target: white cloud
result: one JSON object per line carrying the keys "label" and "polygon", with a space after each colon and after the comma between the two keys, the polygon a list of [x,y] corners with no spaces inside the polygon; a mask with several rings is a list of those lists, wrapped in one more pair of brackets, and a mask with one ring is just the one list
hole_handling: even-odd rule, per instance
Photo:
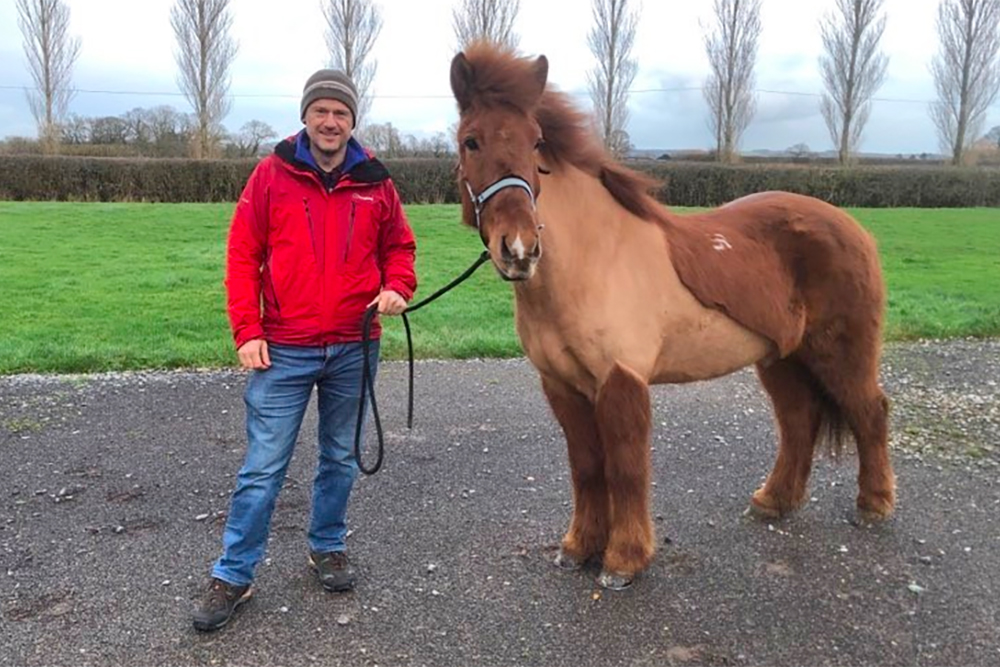
{"label": "white cloud", "polygon": [[[135,107],[168,103],[185,110],[188,103],[177,94],[174,40],[168,14],[174,0],[67,0],[71,13],[71,32],[82,37],[82,48],[73,81],[84,90],[174,93],[174,96],[79,93],[71,111],[85,115],[117,115]],[[707,147],[710,142],[700,90],[675,91],[703,84],[707,71],[701,28],[711,17],[711,0],[645,0],[635,47],[639,70],[633,89],[669,89],[632,94],[630,133],[636,146],[654,148]],[[327,64],[319,0],[236,0],[232,5],[239,52],[233,72],[234,105],[226,123],[233,130],[254,117],[266,121],[282,134],[298,130],[297,105],[302,82],[312,71]],[[374,53],[379,65],[371,121],[392,123],[404,133],[446,132],[456,116],[448,84],[448,67],[456,48],[450,13],[455,0],[380,0],[385,24]],[[759,93],[759,113],[745,135],[744,147],[780,149],[805,140],[814,150],[831,146],[814,96],[821,92],[817,63],[821,45],[816,21],[833,6],[832,0],[764,0],[762,16],[763,31],[757,67],[757,84]],[[886,0],[888,22],[882,46],[891,57],[887,80],[878,97],[895,100],[875,102],[863,149],[888,152],[936,151],[937,143],[925,103],[934,96],[928,66],[938,43],[934,25],[938,0]],[[528,54],[544,53],[550,60],[550,81],[565,91],[583,93],[593,61],[586,42],[592,20],[590,0],[536,1],[523,1],[517,25],[521,49]],[[0,3],[0,87],[29,85],[13,1]],[[0,136],[34,134],[34,127],[22,89],[0,88]],[[987,123],[1000,123],[1000,108],[995,108]]]}

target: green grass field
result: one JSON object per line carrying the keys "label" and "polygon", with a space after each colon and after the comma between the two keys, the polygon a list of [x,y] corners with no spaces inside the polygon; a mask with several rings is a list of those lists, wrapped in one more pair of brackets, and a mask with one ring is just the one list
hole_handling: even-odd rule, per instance
{"label": "green grass field", "polygon": [[[225,242],[232,205],[32,203],[0,202],[0,374],[23,372],[79,372],[123,369],[231,366],[235,360],[225,314],[223,280]],[[890,295],[887,335],[888,339],[1000,335],[1000,211],[985,209],[935,210],[909,209],[869,209],[852,211],[878,238]],[[501,357],[521,354],[513,327],[511,290],[485,265],[472,279],[427,308],[411,315],[416,355],[420,357]],[[419,244],[417,268],[421,286],[417,298],[425,297],[466,268],[482,250],[476,235],[458,223],[458,206],[430,205],[407,207]],[[401,359],[405,353],[404,329],[397,317],[385,319],[384,357]]]}

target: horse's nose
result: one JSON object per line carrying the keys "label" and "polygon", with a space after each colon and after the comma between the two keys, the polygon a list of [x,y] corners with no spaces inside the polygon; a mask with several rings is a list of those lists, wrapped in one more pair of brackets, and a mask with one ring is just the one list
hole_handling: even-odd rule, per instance
{"label": "horse's nose", "polygon": [[536,260],[540,257],[541,251],[540,239],[536,236],[530,249],[527,249],[519,233],[512,242],[507,234],[502,237],[501,248],[501,256],[504,262],[511,264],[518,261],[532,260]]}

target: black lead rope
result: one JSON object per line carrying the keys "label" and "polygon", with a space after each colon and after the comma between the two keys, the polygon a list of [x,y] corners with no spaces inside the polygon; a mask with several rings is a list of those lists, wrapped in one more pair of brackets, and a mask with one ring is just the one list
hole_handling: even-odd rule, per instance
{"label": "black lead rope", "polygon": [[[360,471],[367,475],[373,475],[380,469],[384,456],[384,436],[375,396],[369,353],[371,341],[371,326],[377,311],[377,306],[373,305],[366,310],[362,323],[363,368],[359,408],[355,436],[355,457]],[[489,251],[483,251],[479,258],[463,273],[447,285],[423,300],[407,308],[402,315],[407,341],[409,369],[407,426],[411,429],[413,424],[414,386],[414,356],[411,329],[407,315],[432,302],[466,280],[484,263],[489,259]],[[361,434],[364,418],[365,405],[363,398],[367,391],[377,432],[378,445],[376,463],[369,469],[363,463],[361,452]]]}

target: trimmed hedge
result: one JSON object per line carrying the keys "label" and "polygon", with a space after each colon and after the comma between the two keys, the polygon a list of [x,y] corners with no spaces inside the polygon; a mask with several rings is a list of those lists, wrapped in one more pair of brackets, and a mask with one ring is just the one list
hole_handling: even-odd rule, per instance
{"label": "trimmed hedge", "polygon": [[748,194],[770,190],[783,190],[813,196],[838,206],[863,207],[911,207],[934,208],[961,207],[1000,207],[1000,169],[923,166],[867,166],[848,168],[839,167],[738,165],[734,166],[681,163],[662,163],[644,162],[632,165],[647,171],[664,184],[657,194],[660,200],[674,205],[693,206],[715,206]]}
{"label": "trimmed hedge", "polygon": [[[650,173],[663,184],[657,194],[660,200],[674,206],[715,206],[751,193],[769,190],[785,190],[814,196],[839,206],[876,207],[945,207],[1000,206],[1000,169],[914,166],[844,168],[808,166],[725,165],[646,160],[628,162],[629,167]],[[0,156],[0,199],[13,200],[195,202],[235,202],[256,162],[252,160],[214,160]],[[458,201],[453,158],[384,159],[405,203],[453,203]]]}
{"label": "trimmed hedge", "polygon": [[401,158],[382,160],[390,172],[401,198],[404,203],[459,203],[459,198],[456,177],[457,158]]}
{"label": "trimmed hedge", "polygon": [[[257,162],[255,159],[220,160],[100,158],[57,156],[0,156],[0,200],[199,202],[235,202]],[[441,203],[458,201],[453,159],[412,159],[384,160],[392,174],[403,201],[407,203]]]}
{"label": "trimmed hedge", "polygon": [[15,200],[195,202],[235,202],[255,164],[254,160],[204,161],[181,159],[149,159],[80,157],[0,156],[0,199]]}

